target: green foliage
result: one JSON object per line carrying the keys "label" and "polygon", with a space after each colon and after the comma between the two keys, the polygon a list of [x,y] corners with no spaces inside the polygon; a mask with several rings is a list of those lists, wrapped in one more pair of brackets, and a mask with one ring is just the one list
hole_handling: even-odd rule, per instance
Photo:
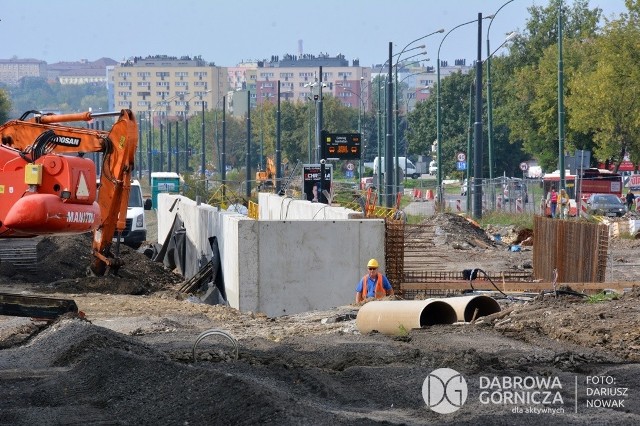
{"label": "green foliage", "polygon": [[610,293],[600,292],[594,295],[589,295],[586,299],[588,303],[594,303],[607,302],[613,300],[618,300],[619,298],[618,294],[614,293]]}
{"label": "green foliage", "polygon": [[5,89],[11,101],[12,110],[8,113],[13,117],[18,117],[27,111],[33,110],[49,112],[60,112],[65,113],[91,110],[96,111],[104,111],[108,110],[107,90],[104,84],[63,85],[56,83],[48,83],[44,78],[28,77],[22,79],[18,86],[9,86]]}
{"label": "green foliage", "polygon": [[11,107],[11,103],[8,96],[6,91],[0,88],[0,123],[5,123],[9,118],[9,114]]}
{"label": "green foliage", "polygon": [[491,212],[488,212],[482,216],[479,222],[481,227],[485,228],[489,225],[507,226],[512,225],[520,228],[533,229],[533,219],[534,215],[530,213],[511,213],[499,211],[495,211]]}

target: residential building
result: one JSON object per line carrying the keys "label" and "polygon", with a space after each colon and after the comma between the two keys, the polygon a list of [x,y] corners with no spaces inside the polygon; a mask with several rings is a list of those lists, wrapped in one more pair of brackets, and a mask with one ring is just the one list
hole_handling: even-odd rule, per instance
{"label": "residential building", "polygon": [[47,63],[44,61],[33,59],[21,59],[13,58],[11,59],[0,59],[0,83],[10,85],[17,85],[24,77],[34,77],[47,78]]}
{"label": "residential building", "polygon": [[229,89],[227,69],[208,62],[200,57],[172,57],[164,55],[144,57],[135,57],[122,62],[108,69],[108,88],[110,96],[110,108],[116,109],[129,108],[137,115],[151,115],[155,120],[163,116],[183,117],[199,113],[203,107],[208,110],[221,107],[223,97]]}
{"label": "residential building", "polygon": [[101,58],[95,61],[89,61],[85,59],[74,62],[60,62],[47,65],[47,78],[51,81],[57,81],[63,85],[76,85],[92,83],[102,84],[106,84],[107,80],[107,67],[117,64],[118,62],[109,58]]}

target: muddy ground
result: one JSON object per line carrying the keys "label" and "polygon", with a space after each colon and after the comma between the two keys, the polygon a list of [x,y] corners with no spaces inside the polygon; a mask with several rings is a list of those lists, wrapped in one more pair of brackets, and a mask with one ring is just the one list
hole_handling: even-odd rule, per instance
{"label": "muddy ground", "polygon": [[[280,424],[540,424],[640,424],[640,289],[632,287],[640,280],[640,269],[636,266],[640,240],[620,239],[611,241],[608,281],[629,281],[630,291],[612,300],[588,301],[584,297],[547,295],[534,298],[499,299],[503,312],[495,318],[481,318],[473,324],[438,325],[396,336],[359,333],[354,320],[359,307],[346,304],[333,310],[270,318],[258,313],[241,313],[231,308],[196,303],[178,291],[181,278],[134,250],[122,249],[126,264],[117,277],[85,277],[90,245],[86,237],[43,238],[39,250],[41,260],[37,271],[26,274],[6,264],[0,265],[1,290],[74,299],[86,319],[64,317],[51,325],[19,317],[0,317],[0,424]],[[513,253],[506,249],[519,230],[502,230],[502,243],[478,247],[460,240],[472,233],[457,226],[442,226],[453,236],[439,246],[455,271],[466,260],[486,270],[527,268],[532,256],[528,249]],[[438,380],[426,382],[434,386],[430,409],[423,398],[422,389],[426,378],[440,368],[456,369],[466,381],[467,397],[461,408],[458,382],[448,382],[447,397],[436,402]],[[222,334],[205,337],[193,352],[197,336],[209,329],[224,330],[237,341],[237,360],[235,348]],[[456,411],[443,415],[434,410],[455,407]]]}

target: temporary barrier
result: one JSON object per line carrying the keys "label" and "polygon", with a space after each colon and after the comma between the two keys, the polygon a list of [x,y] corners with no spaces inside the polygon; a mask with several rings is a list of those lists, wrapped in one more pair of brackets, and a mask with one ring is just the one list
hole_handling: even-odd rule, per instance
{"label": "temporary barrier", "polygon": [[521,213],[523,211],[522,200],[521,198],[517,198],[516,201],[516,212]]}
{"label": "temporary barrier", "polygon": [[434,198],[433,190],[429,190],[431,189],[427,190],[426,189],[425,198],[427,200],[433,200]]}
{"label": "temporary barrier", "polygon": [[360,308],[356,318],[356,324],[360,333],[367,333],[375,330],[384,334],[398,335],[414,329],[437,324],[452,324],[456,322],[457,316],[453,307],[441,299],[425,299],[427,300],[379,301],[374,301],[367,303]]}
{"label": "temporary barrier", "polygon": [[581,205],[580,212],[580,216],[582,217],[589,218],[590,216],[588,213],[586,200],[582,199],[580,202],[580,207]]}

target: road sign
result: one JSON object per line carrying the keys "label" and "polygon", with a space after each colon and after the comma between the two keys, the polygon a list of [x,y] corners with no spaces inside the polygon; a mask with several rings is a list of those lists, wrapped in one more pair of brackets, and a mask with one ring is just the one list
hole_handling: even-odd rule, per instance
{"label": "road sign", "polygon": [[457,163],[456,161],[457,169],[458,170],[466,170],[467,166],[465,161],[458,161]]}
{"label": "road sign", "polygon": [[528,164],[526,162],[522,162],[521,164],[520,162],[519,168],[520,166],[520,170],[524,171],[528,170]]}
{"label": "road sign", "polygon": [[337,134],[322,131],[322,142],[323,158],[329,160],[354,160],[360,158],[361,140],[361,136],[359,133]]}
{"label": "road sign", "polygon": [[347,170],[352,171],[356,168],[355,167],[353,163],[349,162],[346,166]]}
{"label": "road sign", "polygon": [[456,155],[456,161],[459,162],[465,162],[466,160],[466,154],[463,152],[458,152]]}

